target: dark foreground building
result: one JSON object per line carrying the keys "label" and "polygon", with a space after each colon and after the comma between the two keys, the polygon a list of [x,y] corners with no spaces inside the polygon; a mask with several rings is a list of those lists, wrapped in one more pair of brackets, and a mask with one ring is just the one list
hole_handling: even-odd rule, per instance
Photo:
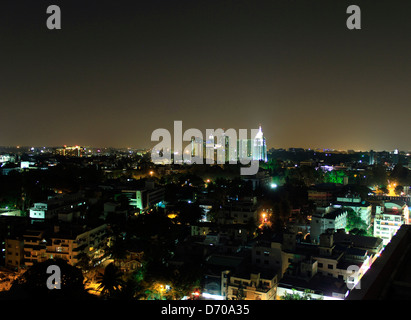
{"label": "dark foreground building", "polygon": [[346,300],[411,300],[411,225],[403,225],[392,239],[381,254],[361,280],[360,285],[360,289],[353,289]]}

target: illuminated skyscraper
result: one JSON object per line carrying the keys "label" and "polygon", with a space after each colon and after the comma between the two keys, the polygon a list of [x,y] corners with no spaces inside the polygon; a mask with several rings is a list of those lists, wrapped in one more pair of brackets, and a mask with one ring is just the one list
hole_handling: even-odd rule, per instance
{"label": "illuminated skyscraper", "polygon": [[263,134],[261,126],[260,126],[258,131],[256,135],[251,139],[244,139],[238,140],[238,151],[239,159],[245,159],[250,158],[253,160],[255,160],[267,162],[267,155],[266,140]]}
{"label": "illuminated skyscraper", "polygon": [[259,126],[259,130],[253,141],[253,149],[252,156],[253,160],[257,160],[267,162],[267,154],[266,141],[263,134],[261,127],[262,126]]}

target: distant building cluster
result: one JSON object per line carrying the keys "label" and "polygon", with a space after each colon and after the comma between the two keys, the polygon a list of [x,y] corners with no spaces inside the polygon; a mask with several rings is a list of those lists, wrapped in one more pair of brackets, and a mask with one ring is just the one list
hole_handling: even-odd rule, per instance
{"label": "distant building cluster", "polygon": [[[232,141],[231,136],[224,131],[220,134],[212,134],[204,139],[199,137],[192,137],[190,143],[188,144],[189,150],[184,151],[191,153],[180,161],[182,163],[193,164],[198,157],[202,157],[203,163],[216,163],[221,164],[233,162],[235,163],[239,163],[241,159],[249,159],[259,161],[267,162],[267,144],[260,125],[258,132],[253,139],[237,139],[236,141]],[[162,159],[153,161],[157,164],[178,164],[179,162],[174,162],[172,157],[170,162],[166,162]],[[168,150],[153,150],[156,154],[165,153],[175,154],[173,153],[177,150],[170,149]]]}
{"label": "distant building cluster", "polygon": [[[155,163],[149,161],[149,150],[129,149],[101,149],[76,146],[57,148],[28,148],[5,152],[0,156],[1,172],[0,179],[14,189],[2,188],[0,194],[0,279],[7,276],[11,279],[34,265],[50,259],[62,259],[71,265],[88,270],[105,265],[111,261],[123,272],[139,271],[148,255],[160,255],[156,266],[173,270],[195,265],[202,270],[196,289],[197,298],[215,300],[276,300],[295,295],[312,299],[337,300],[348,299],[369,275],[389,263],[387,255],[399,256],[391,252],[407,238],[404,233],[410,223],[409,210],[411,196],[408,182],[408,155],[404,152],[340,152],[333,150],[268,149],[261,127],[255,139],[236,141],[235,153],[227,153],[229,139],[223,135],[217,141],[211,136],[206,141],[191,139],[193,155],[201,148],[205,158],[228,162],[244,155],[260,161],[260,172],[251,176],[240,176],[228,166],[203,166]],[[120,248],[121,254],[115,252],[119,245],[128,241],[136,247]],[[392,179],[386,188],[378,184]],[[160,245],[153,250],[146,246]]]}

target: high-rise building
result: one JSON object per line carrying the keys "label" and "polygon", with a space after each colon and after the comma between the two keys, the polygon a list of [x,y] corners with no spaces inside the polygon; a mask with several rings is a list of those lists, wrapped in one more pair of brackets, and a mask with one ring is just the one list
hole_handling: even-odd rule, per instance
{"label": "high-rise building", "polygon": [[195,160],[192,160],[198,157],[199,158],[202,160],[203,158],[204,142],[202,138],[198,137],[193,137],[191,141],[191,159],[194,164]]}
{"label": "high-rise building", "polygon": [[253,160],[257,160],[267,162],[267,154],[266,141],[262,131],[261,126],[259,126],[259,130],[253,141],[253,150],[252,154]]}
{"label": "high-rise building", "polygon": [[242,139],[238,140],[238,153],[239,159],[248,159],[267,162],[267,153],[266,140],[263,134],[261,126],[259,126],[259,129],[256,135],[251,139]]}
{"label": "high-rise building", "polygon": [[396,149],[393,151],[392,158],[392,163],[395,165],[399,163],[399,151],[400,150]]}
{"label": "high-rise building", "polygon": [[374,165],[375,163],[375,154],[373,150],[370,150],[369,155],[369,165]]}
{"label": "high-rise building", "polygon": [[197,136],[192,136],[191,141],[184,150],[182,159],[175,160],[170,158],[169,160],[163,158],[164,154],[177,155],[182,151],[175,150],[173,151],[169,149],[165,150],[161,149],[152,149],[152,156],[155,155],[161,158],[152,160],[155,164],[181,163],[193,164],[196,163],[216,164],[236,163],[242,160],[247,161],[254,160],[267,162],[267,152],[266,141],[260,125],[259,130],[251,130],[257,132],[254,137],[250,137],[250,139],[239,139],[234,129],[230,129],[226,130],[218,129],[208,135],[203,139],[203,135]]}

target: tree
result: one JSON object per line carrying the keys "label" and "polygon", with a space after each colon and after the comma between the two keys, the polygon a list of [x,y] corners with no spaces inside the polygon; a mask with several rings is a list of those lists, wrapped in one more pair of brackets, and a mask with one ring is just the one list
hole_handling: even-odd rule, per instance
{"label": "tree", "polygon": [[243,300],[245,299],[244,286],[243,288],[242,284],[240,284],[237,291],[236,296],[236,300]]}
{"label": "tree", "polygon": [[[346,208],[347,214],[347,224],[346,229],[348,232],[352,232],[358,234],[365,232],[366,232],[367,229],[367,225],[358,215],[352,208]],[[363,232],[358,231],[363,229]]]}
{"label": "tree", "polygon": [[92,262],[88,254],[83,252],[82,252],[77,255],[77,261],[76,266],[84,271],[88,271],[90,270],[92,266]]}
{"label": "tree", "polygon": [[374,165],[371,170],[366,172],[366,176],[368,177],[368,181],[369,185],[375,185],[380,186],[387,185],[388,183],[388,176],[386,167],[382,165]]}
{"label": "tree", "polygon": [[178,212],[176,220],[180,222],[180,223],[185,224],[192,224],[198,222],[202,217],[204,213],[202,208],[201,208],[196,204],[181,202],[176,206],[175,210]]}
{"label": "tree", "polygon": [[[17,279],[14,282],[9,292],[9,296],[14,299],[24,299],[48,301],[53,300],[59,300],[74,299],[76,300],[89,299],[93,298],[86,290],[84,286],[84,278],[81,270],[80,269],[69,264],[64,259],[50,259],[43,262],[38,263],[32,266]],[[58,266],[61,278],[60,285],[60,289],[49,289],[47,285],[47,281],[51,274],[47,272],[49,266],[51,265]]]}
{"label": "tree", "polygon": [[396,195],[400,196],[404,189],[404,187],[400,185],[398,185],[394,188],[396,189],[394,190]]}
{"label": "tree", "polygon": [[387,194],[389,193],[389,191],[386,185],[384,185],[379,188],[379,189],[382,193]]}
{"label": "tree", "polygon": [[169,296],[174,299],[180,299],[184,296],[190,296],[192,292],[196,289],[200,287],[200,282],[203,275],[203,269],[201,265],[197,263],[187,263],[171,271],[170,275],[166,281],[170,283],[172,289]]}
{"label": "tree", "polygon": [[332,170],[334,171],[327,172],[325,175],[325,182],[331,183],[342,184],[344,183],[344,177],[347,177],[347,175],[344,171],[338,170]]}
{"label": "tree", "polygon": [[141,298],[145,296],[143,292],[143,287],[141,283],[134,278],[130,277],[125,281],[121,287],[115,294],[113,297],[121,300],[125,300],[127,301]]}
{"label": "tree", "polygon": [[398,184],[404,185],[408,185],[410,181],[411,176],[408,168],[404,167],[400,164],[397,164],[392,171],[390,175],[390,180],[398,182]]}
{"label": "tree", "polygon": [[126,243],[122,236],[117,234],[115,236],[112,241],[112,245],[107,250],[110,255],[111,253],[111,257],[116,260],[120,260],[125,258],[127,254]]}
{"label": "tree", "polygon": [[[286,292],[282,297],[281,295],[281,300],[318,300],[313,298],[309,290],[305,290],[302,294],[298,293],[295,289],[292,289],[292,293],[290,293]],[[320,300],[322,299],[317,299]]]}
{"label": "tree", "polygon": [[121,278],[122,274],[119,270],[114,264],[115,263],[111,263],[106,266],[104,273],[99,273],[97,282],[99,283],[99,287],[98,287],[101,291],[101,295],[106,298],[113,297],[115,293],[117,293],[124,284],[123,280]]}
{"label": "tree", "polygon": [[271,227],[274,232],[277,233],[281,233],[283,230],[285,222],[284,218],[281,211],[281,206],[280,202],[275,202],[273,205],[273,212],[270,216]]}
{"label": "tree", "polygon": [[254,217],[250,217],[246,224],[246,228],[249,233],[249,235],[251,235],[256,231],[257,225],[256,221],[255,221]]}

